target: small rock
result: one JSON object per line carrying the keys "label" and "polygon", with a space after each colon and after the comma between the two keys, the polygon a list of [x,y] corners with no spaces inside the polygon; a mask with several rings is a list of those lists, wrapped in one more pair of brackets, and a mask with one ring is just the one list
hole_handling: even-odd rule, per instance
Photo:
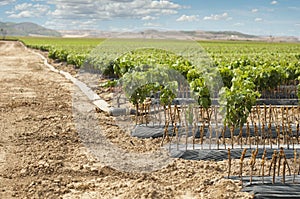
{"label": "small rock", "polygon": [[35,185],[36,183],[35,182],[31,182],[29,185],[29,187],[31,187]]}
{"label": "small rock", "polygon": [[209,179],[205,179],[203,183],[205,186],[212,185],[213,183],[214,182]]}
{"label": "small rock", "polygon": [[74,189],[74,184],[67,184],[67,188],[70,189]]}
{"label": "small rock", "polygon": [[91,167],[88,165],[84,165],[83,168],[89,171],[91,170]]}
{"label": "small rock", "polygon": [[26,174],[27,170],[28,169],[24,168],[22,170],[21,168],[20,174],[22,175]]}
{"label": "small rock", "polygon": [[91,172],[98,173],[98,168],[92,167],[90,169]]}

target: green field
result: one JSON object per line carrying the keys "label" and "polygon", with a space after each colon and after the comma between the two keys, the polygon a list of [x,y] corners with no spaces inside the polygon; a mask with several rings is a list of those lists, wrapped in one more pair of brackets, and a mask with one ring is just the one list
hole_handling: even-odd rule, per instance
{"label": "green field", "polygon": [[55,38],[25,37],[21,37],[18,39],[25,43],[26,46],[37,49],[49,52],[49,58],[56,59],[75,65],[76,67],[80,67],[85,59],[88,53],[103,41],[103,39],[85,38]]}
{"label": "green field", "polygon": [[[211,56],[217,66],[223,67],[227,67],[231,69],[246,65],[259,67],[263,65],[267,67],[272,66],[291,67],[295,66],[298,67],[300,58],[300,43],[277,43],[263,42],[241,41],[198,41],[199,45]],[[49,51],[50,58],[56,59],[60,59],[61,61],[65,61],[83,63],[80,61],[67,59],[68,55],[77,55],[86,58],[90,51],[97,47],[105,39],[93,38],[48,38],[26,37],[18,38],[25,43],[29,47],[47,51]],[[78,67],[80,67],[79,63]]]}
{"label": "green field", "polygon": [[[137,83],[145,82],[143,86],[128,96],[133,104],[142,103],[147,96],[151,93],[160,91],[164,99],[160,100],[167,105],[174,97],[171,86],[176,87],[174,80],[168,79],[169,74],[162,68],[170,68],[174,69],[184,76],[193,91],[196,95],[200,105],[207,109],[211,104],[211,95],[210,91],[215,84],[214,80],[210,81],[208,79],[213,79],[216,75],[220,77],[222,84],[220,100],[226,108],[228,125],[237,125],[243,122],[251,110],[251,107],[256,104],[256,100],[262,91],[271,90],[282,84],[292,81],[300,81],[300,43],[277,43],[242,41],[202,41],[194,42],[174,41],[150,40],[143,44],[146,48],[138,49],[133,47],[139,47],[140,40],[113,40],[109,43],[101,39],[79,38],[39,38],[27,37],[25,38],[19,38],[29,47],[49,51],[49,57],[72,64],[79,68],[85,63],[92,67],[100,70],[109,77],[122,78],[123,84],[132,87],[133,79],[138,80]],[[164,85],[152,83],[147,83],[147,77],[154,74],[160,76],[160,79],[164,79]],[[150,66],[154,66],[154,70],[144,71],[143,66]],[[198,62],[197,59],[203,61],[204,58],[204,63]],[[196,56],[202,56],[200,59]]]}

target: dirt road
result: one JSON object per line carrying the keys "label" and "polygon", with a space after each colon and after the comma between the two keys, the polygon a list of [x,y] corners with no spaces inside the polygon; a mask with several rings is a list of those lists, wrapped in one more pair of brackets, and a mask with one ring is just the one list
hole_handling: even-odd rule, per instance
{"label": "dirt road", "polygon": [[[71,83],[58,74],[52,72],[46,67],[38,56],[30,52],[17,42],[8,42],[0,41],[0,144],[0,198],[141,198],[249,198],[250,194],[239,192],[241,187],[238,183],[223,178],[226,173],[226,161],[222,162],[191,161],[177,160],[161,170],[147,174],[122,172],[102,165],[91,155],[81,142],[75,128],[72,113],[72,98],[71,94],[73,87]],[[95,112],[104,124],[109,118],[103,114]],[[106,129],[114,130],[116,128],[107,126]],[[123,141],[132,138],[124,137]],[[116,140],[122,140],[111,135]]]}

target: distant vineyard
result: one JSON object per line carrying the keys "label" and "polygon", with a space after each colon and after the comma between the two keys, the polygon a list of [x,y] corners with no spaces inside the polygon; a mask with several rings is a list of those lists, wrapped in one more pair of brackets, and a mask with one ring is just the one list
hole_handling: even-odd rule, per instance
{"label": "distant vineyard", "polygon": [[28,37],[22,37],[18,38],[25,43],[28,47],[45,51],[49,52],[48,56],[52,59],[57,60],[71,64],[79,68],[87,57],[88,53],[103,41],[103,39],[85,38],[50,38]]}

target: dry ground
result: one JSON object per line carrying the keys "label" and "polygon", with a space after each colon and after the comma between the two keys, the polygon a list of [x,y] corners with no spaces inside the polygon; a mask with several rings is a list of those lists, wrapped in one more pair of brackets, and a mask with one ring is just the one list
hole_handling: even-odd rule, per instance
{"label": "dry ground", "polygon": [[[249,194],[240,192],[241,186],[239,182],[223,179],[227,172],[227,161],[220,162],[204,161],[193,161],[177,160],[165,167],[157,171],[149,173],[132,173],[122,172],[100,164],[97,160],[83,145],[77,133],[73,119],[72,110],[72,94],[73,88],[72,84],[60,75],[50,71],[38,56],[25,49],[20,43],[0,41],[0,135],[0,198],[144,198],[253,198]],[[119,129],[111,124],[112,119],[104,114],[94,112],[99,118],[99,123],[105,130],[105,135],[114,142],[127,150],[140,151],[144,148],[147,152],[156,149],[161,140],[153,140],[143,141],[121,134]],[[136,148],[141,142],[144,147]]]}

